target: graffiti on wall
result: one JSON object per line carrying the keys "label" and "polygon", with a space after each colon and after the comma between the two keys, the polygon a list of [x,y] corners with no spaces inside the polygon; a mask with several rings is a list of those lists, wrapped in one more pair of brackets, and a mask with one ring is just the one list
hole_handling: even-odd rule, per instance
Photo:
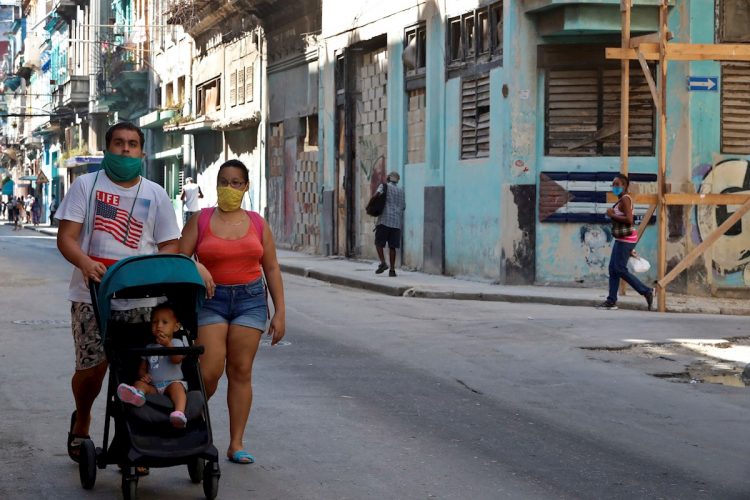
{"label": "graffiti on wall", "polygon": [[[750,214],[746,214],[718,240],[714,244],[706,255],[712,260],[713,267],[719,274],[724,276],[734,274],[741,275],[743,284],[750,286],[750,221]],[[699,193],[704,194],[750,194],[750,166],[747,160],[728,160],[719,163],[708,169],[701,179]],[[703,205],[696,208],[697,231],[700,240],[704,239],[729,218],[738,207],[734,206],[714,205]]]}
{"label": "graffiti on wall", "polygon": [[374,142],[368,138],[360,136],[358,140],[358,159],[359,167],[363,175],[370,183],[371,192],[374,192],[378,185],[384,182],[386,177],[385,166],[385,157],[381,152],[381,148]]}
{"label": "graffiti on wall", "polygon": [[582,246],[584,259],[588,267],[603,270],[608,266],[609,253],[608,250],[611,245],[612,237],[611,233],[606,226],[585,224],[581,227],[579,232],[581,245]]}

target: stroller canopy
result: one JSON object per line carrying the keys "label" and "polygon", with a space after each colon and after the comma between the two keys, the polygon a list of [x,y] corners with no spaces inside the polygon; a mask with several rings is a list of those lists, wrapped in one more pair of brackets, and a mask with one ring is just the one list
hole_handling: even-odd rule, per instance
{"label": "stroller canopy", "polygon": [[92,288],[92,298],[98,315],[101,337],[104,342],[111,311],[111,298],[142,298],[167,296],[170,300],[179,302],[181,312],[196,315],[202,304],[205,293],[205,286],[192,259],[180,254],[156,254],[129,257],[119,261],[110,267],[97,288]]}

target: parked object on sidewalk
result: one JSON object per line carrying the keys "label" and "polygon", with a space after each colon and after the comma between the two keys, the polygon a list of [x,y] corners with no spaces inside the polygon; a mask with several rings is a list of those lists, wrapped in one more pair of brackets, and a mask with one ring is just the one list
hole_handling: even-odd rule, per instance
{"label": "parked object on sidewalk", "polygon": [[[205,498],[216,498],[220,474],[217,450],[214,446],[208,406],[198,362],[204,347],[194,345],[197,328],[197,315],[205,295],[205,287],[193,261],[185,256],[160,254],[130,257],[117,262],[106,273],[99,284],[92,282],[91,299],[109,367],[109,378],[103,443],[101,448],[95,448],[91,439],[82,439],[79,466],[81,485],[87,490],[95,485],[97,467],[104,468],[110,464],[122,465],[122,494],[125,499],[135,499],[138,481],[137,467],[167,467],[187,465],[188,473],[194,484],[203,481]],[[130,298],[159,297],[167,301],[181,320],[181,347],[154,345],[151,321],[147,319],[139,323],[123,323],[113,319],[112,298]],[[126,384],[140,368],[144,357],[159,358],[181,356],[181,370],[186,388],[184,411],[180,411],[168,396],[157,391],[145,393]],[[110,418],[114,419],[114,436],[109,440]]]}
{"label": "parked object on sidewalk", "polygon": [[633,229],[633,201],[628,193],[629,179],[625,174],[617,174],[612,182],[612,192],[618,197],[618,201],[612,207],[607,210],[607,214],[613,222],[612,233],[614,240],[609,266],[609,293],[605,302],[597,307],[605,309],[616,309],[620,280],[624,280],[637,292],[645,298],[649,311],[653,304],[653,290],[645,285],[628,270],[628,263],[638,241],[638,232]]}

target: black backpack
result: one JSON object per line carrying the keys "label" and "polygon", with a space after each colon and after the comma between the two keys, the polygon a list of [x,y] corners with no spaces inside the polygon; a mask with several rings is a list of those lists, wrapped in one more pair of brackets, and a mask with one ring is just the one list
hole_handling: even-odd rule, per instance
{"label": "black backpack", "polygon": [[376,217],[380,216],[383,212],[385,207],[387,194],[387,184],[383,183],[383,193],[376,192],[370,199],[365,209],[366,213],[371,216]]}

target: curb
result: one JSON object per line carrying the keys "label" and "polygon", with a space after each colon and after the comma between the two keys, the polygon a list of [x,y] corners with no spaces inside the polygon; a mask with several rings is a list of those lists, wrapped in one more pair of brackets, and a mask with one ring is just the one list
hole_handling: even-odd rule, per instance
{"label": "curb", "polygon": [[[427,290],[405,285],[386,285],[358,279],[341,276],[293,264],[280,263],[281,270],[286,273],[338,285],[367,290],[386,295],[415,298],[432,299],[465,300],[495,302],[522,303],[533,303],[566,306],[593,307],[596,301],[588,299],[532,295],[521,295],[502,293],[494,293],[441,291]],[[621,301],[618,308],[629,310],[645,310],[645,306]]]}

